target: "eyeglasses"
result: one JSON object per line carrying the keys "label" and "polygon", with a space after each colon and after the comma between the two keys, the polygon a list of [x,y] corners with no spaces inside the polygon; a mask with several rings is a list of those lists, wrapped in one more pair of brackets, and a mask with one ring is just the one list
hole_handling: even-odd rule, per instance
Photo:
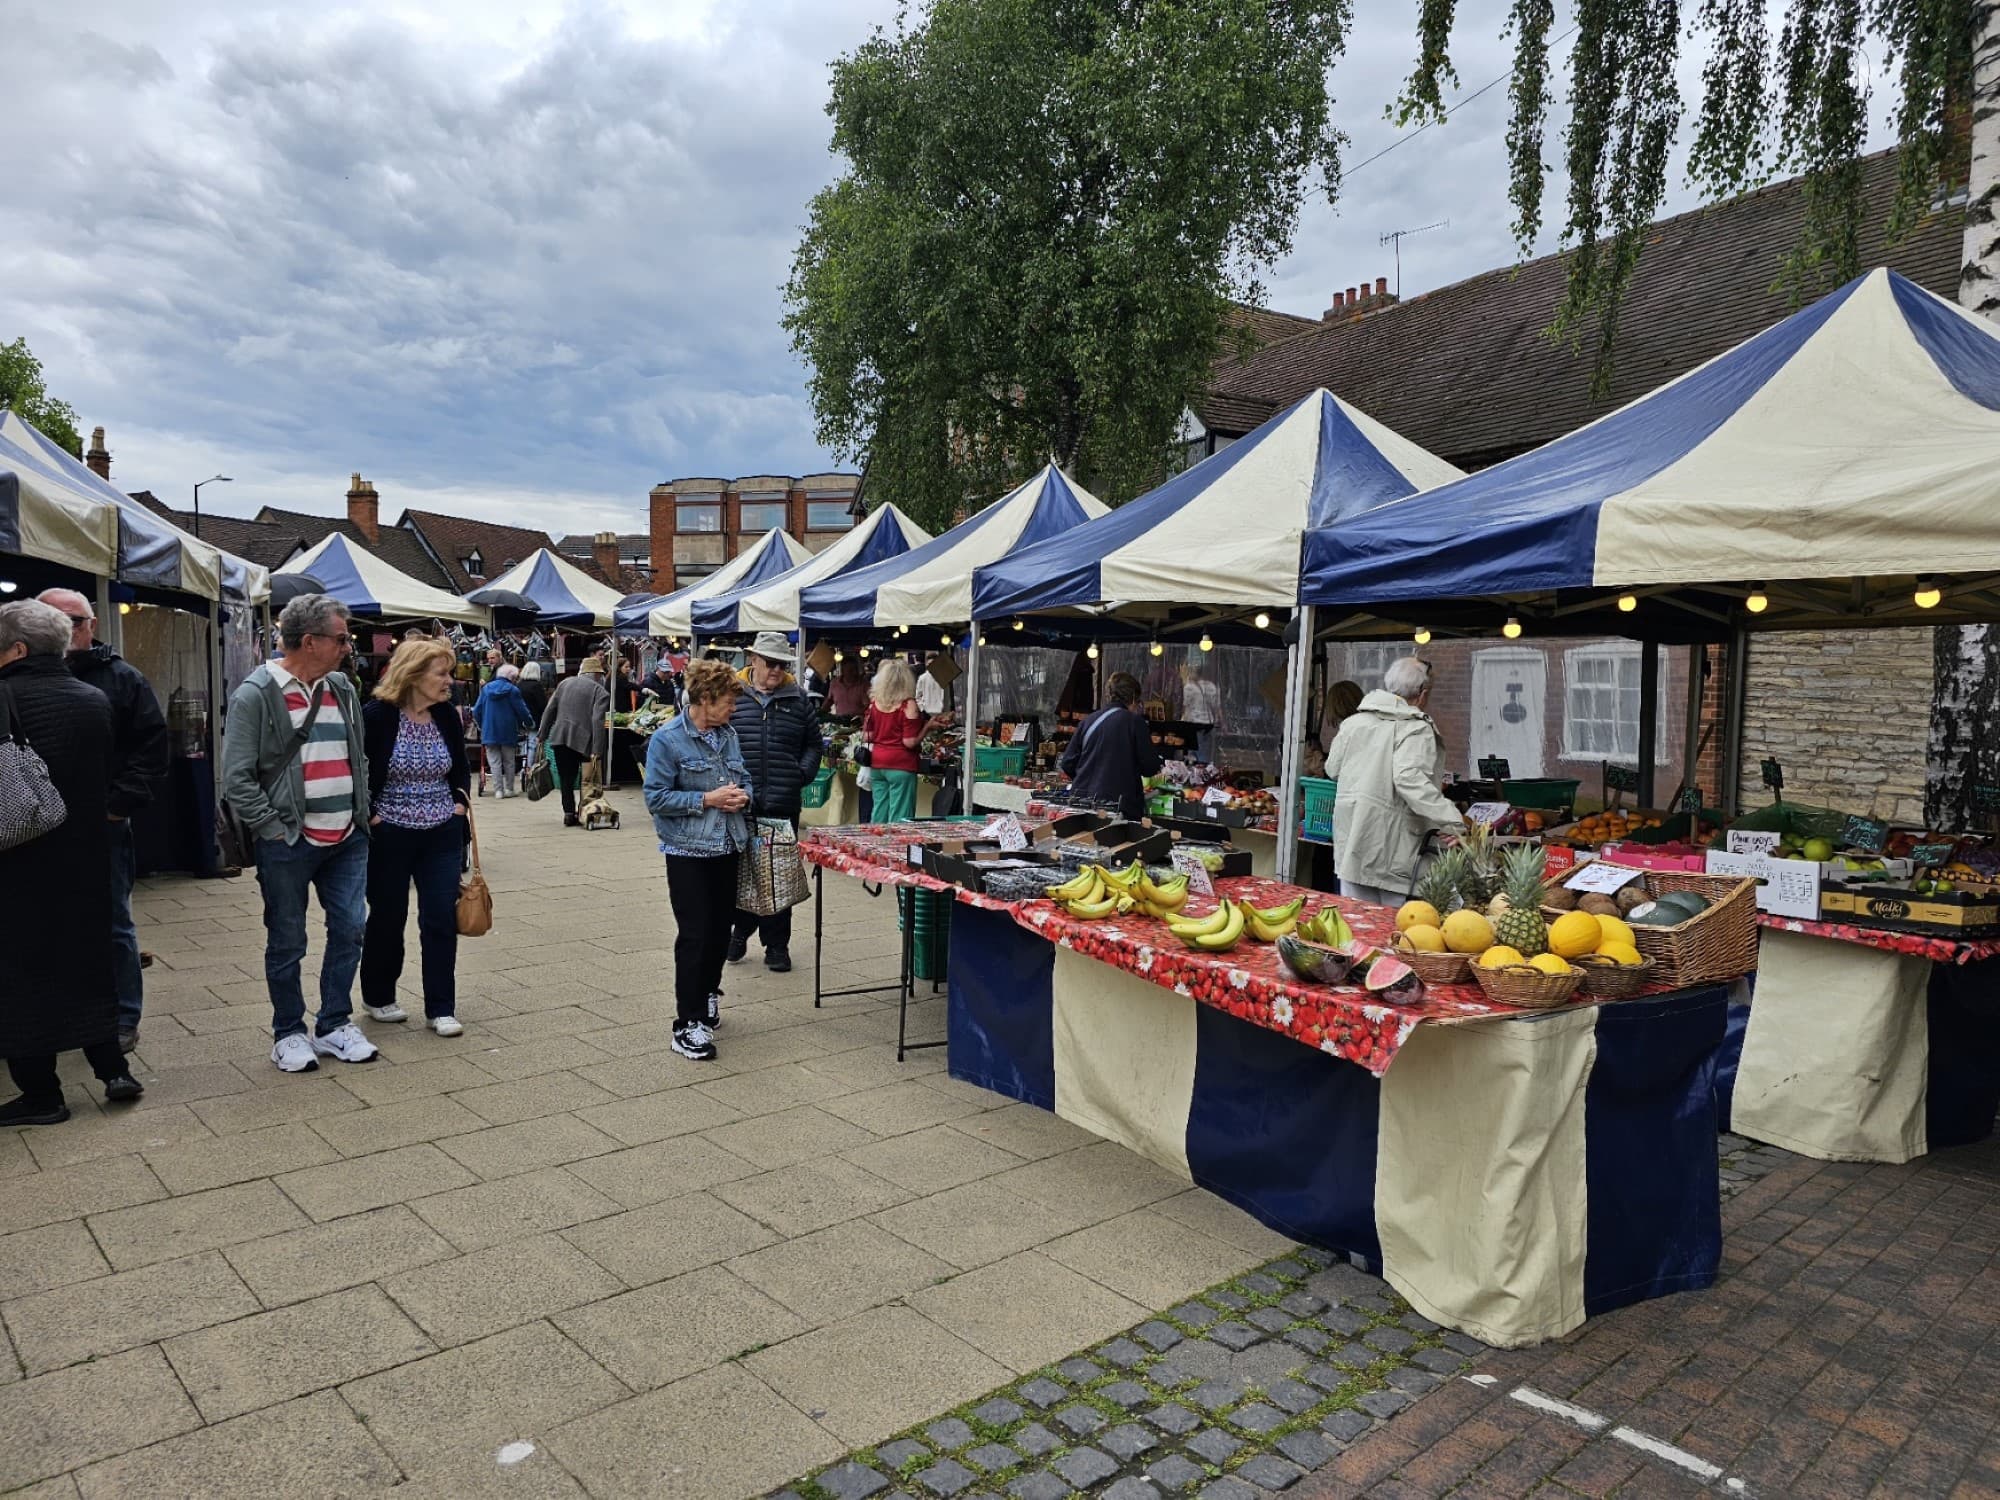
{"label": "eyeglasses", "polygon": [[308,635],[315,635],[319,638],[328,640],[343,648],[349,647],[352,643],[351,634],[343,633],[336,636],[316,633],[308,633]]}
{"label": "eyeglasses", "polygon": [[78,627],[94,623],[94,616],[88,615],[81,616],[75,615],[67,615],[66,617],[73,625]]}

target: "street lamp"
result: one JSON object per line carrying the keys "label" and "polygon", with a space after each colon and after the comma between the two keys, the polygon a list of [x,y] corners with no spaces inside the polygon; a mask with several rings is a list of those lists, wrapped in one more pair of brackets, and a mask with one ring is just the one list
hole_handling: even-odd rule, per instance
{"label": "street lamp", "polygon": [[193,534],[199,540],[200,532],[199,492],[204,485],[215,482],[232,482],[231,477],[218,474],[206,480],[198,482],[194,485]]}

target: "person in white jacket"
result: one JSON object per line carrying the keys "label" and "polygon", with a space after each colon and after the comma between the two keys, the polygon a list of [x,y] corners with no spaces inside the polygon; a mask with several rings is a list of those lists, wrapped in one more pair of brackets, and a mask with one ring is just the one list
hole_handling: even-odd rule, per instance
{"label": "person in white jacket", "polygon": [[1342,897],[1380,905],[1400,905],[1413,885],[1424,838],[1431,829],[1463,829],[1462,815],[1438,788],[1443,748],[1435,725],[1425,711],[1430,689],[1430,667],[1416,656],[1394,660],[1383,675],[1382,687],[1365,695],[1356,711],[1342,723],[1327,752],[1325,776],[1338,782],[1334,819],[1335,864]]}

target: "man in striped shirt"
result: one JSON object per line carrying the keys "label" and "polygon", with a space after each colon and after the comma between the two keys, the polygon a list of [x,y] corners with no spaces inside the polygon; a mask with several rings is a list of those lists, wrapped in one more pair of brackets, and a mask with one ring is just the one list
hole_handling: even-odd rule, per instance
{"label": "man in striped shirt", "polygon": [[[320,1055],[355,1064],[372,1060],[378,1052],[352,1020],[351,994],[365,928],[365,896],[369,839],[368,792],[358,695],[339,667],[351,648],[347,608],[331,597],[315,593],[292,600],[279,616],[281,659],[257,668],[230,698],[223,756],[223,796],[254,836],[267,933],[265,976],[273,1008],[273,1064],[285,1072],[316,1071]],[[307,904],[316,890],[325,913],[327,936],[319,983],[319,1010],[312,1030],[307,1027],[300,969],[307,950]]]}

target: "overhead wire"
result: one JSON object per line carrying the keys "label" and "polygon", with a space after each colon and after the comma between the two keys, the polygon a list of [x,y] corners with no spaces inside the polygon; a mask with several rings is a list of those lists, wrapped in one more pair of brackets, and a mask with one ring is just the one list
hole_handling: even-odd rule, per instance
{"label": "overhead wire", "polygon": [[[1444,123],[1456,112],[1507,80],[1513,75],[1511,69],[1465,97],[1457,100],[1436,119],[1430,120],[1398,137],[1388,145],[1353,166],[1342,169],[1341,176],[1345,179],[1435,126]],[[1548,44],[1553,48],[1576,34],[1579,27],[1574,25]]]}

